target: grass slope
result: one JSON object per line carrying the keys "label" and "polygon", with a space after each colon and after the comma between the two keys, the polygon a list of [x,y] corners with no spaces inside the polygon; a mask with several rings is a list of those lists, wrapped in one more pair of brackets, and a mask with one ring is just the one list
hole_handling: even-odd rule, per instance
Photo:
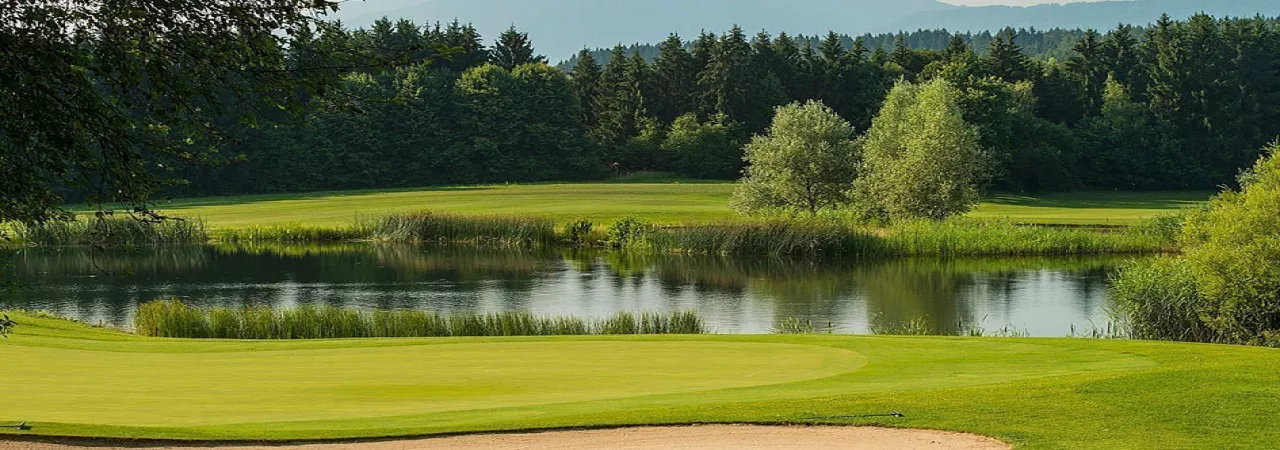
{"label": "grass slope", "polygon": [[[1099,340],[812,336],[697,336],[219,342],[148,339],[57,320],[19,316],[17,334],[0,343],[0,382],[5,388],[0,420],[31,421],[35,434],[190,439],[306,439],[397,436],[504,430],[709,422],[868,424],[966,431],[997,437],[1026,448],[1264,448],[1279,440],[1280,351],[1258,348]],[[859,417],[855,415],[901,411],[905,418]]]}
{"label": "grass slope", "polygon": [[[301,224],[331,226],[350,224],[358,214],[377,214],[426,210],[472,214],[528,215],[550,218],[561,224],[583,216],[603,223],[629,214],[661,223],[712,222],[737,218],[727,205],[734,186],[730,183],[596,183],[592,184],[549,184],[466,187],[387,191],[357,191],[183,199],[161,204],[160,208],[173,215],[203,218],[216,228],[237,228],[255,225]],[[1205,192],[1135,193],[1111,192],[1081,192],[1033,197],[1004,195],[992,197],[971,215],[978,217],[1006,217],[1031,223],[1092,225],[1099,224],[1122,225],[1207,200],[1212,194]]]}

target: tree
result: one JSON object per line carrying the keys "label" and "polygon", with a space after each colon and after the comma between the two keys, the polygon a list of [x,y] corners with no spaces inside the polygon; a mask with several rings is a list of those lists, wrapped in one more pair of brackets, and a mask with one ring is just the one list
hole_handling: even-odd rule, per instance
{"label": "tree", "polygon": [[596,108],[592,101],[599,95],[602,74],[602,70],[595,58],[589,50],[584,49],[579,54],[579,58],[572,74],[572,79],[582,106],[583,120],[588,128],[593,128],[598,124]]}
{"label": "tree", "polygon": [[752,64],[752,48],[741,28],[735,27],[717,42],[708,64],[699,77],[698,84],[703,94],[704,109],[715,114],[722,114],[732,120],[743,123],[752,132],[765,128],[774,107],[782,101],[782,88],[777,78]]}
{"label": "tree", "polygon": [[695,99],[698,75],[695,58],[684,47],[684,42],[678,35],[672,34],[659,47],[659,55],[653,65],[655,99],[653,100],[655,116],[664,123],[670,123],[686,112],[695,111],[696,105]]}
{"label": "tree", "polygon": [[334,10],[337,3],[321,0],[213,0],[201,2],[134,0],[111,2],[71,0],[55,2],[7,2],[0,9],[0,140],[0,221],[41,222],[73,217],[62,206],[66,188],[76,191],[92,205],[124,204],[145,216],[156,217],[148,208],[154,194],[163,187],[183,183],[175,174],[176,167],[220,160],[217,150],[227,142],[226,124],[239,122],[248,125],[302,111],[307,99],[297,93],[321,94],[333,79],[324,68],[289,67],[285,50],[291,37],[307,35],[317,22],[313,12]]}
{"label": "tree", "polygon": [[945,80],[937,79],[920,86],[901,80],[889,94],[882,109],[864,139],[862,164],[853,191],[857,209],[867,216],[883,220],[929,219],[940,220],[967,212],[977,205],[989,165],[989,157],[979,144],[979,131],[966,121],[959,103],[960,91]]}
{"label": "tree", "polygon": [[546,63],[546,56],[536,55],[527,34],[517,31],[514,25],[500,35],[491,52],[491,63],[510,71],[521,65],[539,63]]}
{"label": "tree", "polygon": [[1066,67],[1077,84],[1081,97],[1084,115],[1094,115],[1098,113],[1101,107],[1104,88],[1109,75],[1108,71],[1104,45],[1101,41],[1101,35],[1093,29],[1089,29],[1073,48],[1074,54],[1068,59]]}
{"label": "tree", "polygon": [[1137,98],[1145,94],[1146,86],[1145,76],[1142,72],[1138,42],[1134,34],[1133,27],[1128,25],[1119,25],[1117,28],[1108,33],[1103,45],[1103,51],[1106,59],[1105,61],[1110,77],[1131,91]]}
{"label": "tree", "polygon": [[989,75],[995,76],[1009,82],[1015,82],[1033,79],[1034,72],[1031,67],[1032,63],[1024,53],[1022,47],[1015,42],[1017,33],[1011,28],[1007,28],[996,35],[991,44],[983,63]]}
{"label": "tree", "polygon": [[698,179],[732,180],[739,177],[743,168],[743,140],[739,125],[731,123],[724,116],[717,116],[705,121],[700,121],[696,114],[690,113],[681,116],[674,121],[661,147],[664,154],[674,162],[672,169],[680,175]]}
{"label": "tree", "polygon": [[615,147],[622,144],[639,133],[642,126],[642,120],[648,116],[642,83],[637,77],[642,74],[642,68],[636,65],[634,59],[626,56],[624,48],[619,44],[614,49],[609,63],[601,76],[600,87],[594,100],[598,124],[592,133],[599,143],[607,147]]}
{"label": "tree", "polygon": [[846,205],[849,201],[849,189],[857,175],[859,153],[852,126],[820,102],[811,101],[803,104],[795,103],[778,108],[767,134],[755,137],[745,148],[745,160],[748,165],[731,201],[731,206],[741,214],[753,215],[775,211],[802,212],[815,216],[822,210]]}

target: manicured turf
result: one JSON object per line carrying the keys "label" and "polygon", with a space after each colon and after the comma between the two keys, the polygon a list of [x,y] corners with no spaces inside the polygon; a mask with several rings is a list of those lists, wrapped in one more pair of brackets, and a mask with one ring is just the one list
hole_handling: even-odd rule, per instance
{"label": "manicured turf", "polygon": [[[738,218],[727,206],[734,185],[730,183],[597,183],[593,184],[550,184],[448,188],[390,191],[363,191],[184,199],[161,204],[159,208],[174,215],[203,218],[215,227],[235,228],[256,225],[299,224],[333,226],[350,224],[357,215],[428,210],[469,214],[499,214],[547,217],[563,223],[583,216],[604,223],[628,214],[662,223],[711,222]],[[978,217],[1008,217],[1018,221],[1054,224],[1130,224],[1139,220],[1207,200],[1212,193],[1203,192],[1141,193],[1082,192],[1034,197],[995,195],[972,215]]]}
{"label": "manicured turf", "polygon": [[[17,334],[0,343],[0,385],[4,386],[0,421],[30,421],[38,434],[185,439],[303,439],[392,436],[504,430],[709,422],[869,424],[967,431],[997,437],[1027,448],[1265,448],[1280,440],[1280,350],[1258,348],[1099,340],[809,336],[688,336],[249,342],[170,341],[87,328],[70,322],[19,316]],[[904,418],[858,415],[902,411]]]}

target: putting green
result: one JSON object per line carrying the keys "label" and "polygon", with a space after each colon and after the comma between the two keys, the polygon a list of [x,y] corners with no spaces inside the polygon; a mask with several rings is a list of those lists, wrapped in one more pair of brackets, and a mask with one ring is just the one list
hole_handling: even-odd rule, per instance
{"label": "putting green", "polygon": [[[363,418],[571,402],[775,384],[830,376],[858,369],[867,359],[851,351],[822,346],[721,342],[651,342],[553,341],[460,343],[369,348],[345,348],[232,352],[128,353],[11,346],[0,346],[0,359],[8,362],[4,379],[6,403],[21,405],[22,420],[128,426],[223,425],[232,423]],[[218,344],[207,344],[194,350],[217,351]]]}
{"label": "putting green", "polygon": [[[15,334],[0,342],[0,423],[29,421],[32,430],[0,429],[0,440],[5,434],[210,440],[280,440],[365,438],[561,428],[703,423],[838,424],[938,429],[992,436],[1021,448],[1065,449],[1094,448],[1273,448],[1280,439],[1280,370],[1280,350],[1259,348],[1109,340],[842,336],[653,336],[294,341],[206,341],[151,339],[57,320],[18,315]],[[900,410],[906,417],[883,416]]]}

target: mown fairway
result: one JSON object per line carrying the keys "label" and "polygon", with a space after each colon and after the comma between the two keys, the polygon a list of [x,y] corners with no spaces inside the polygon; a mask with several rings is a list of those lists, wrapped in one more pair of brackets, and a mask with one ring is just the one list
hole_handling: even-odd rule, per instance
{"label": "mown fairway", "polygon": [[[468,214],[497,214],[547,217],[563,223],[583,216],[602,223],[629,214],[661,223],[709,222],[738,218],[727,206],[734,185],[730,183],[598,183],[594,184],[551,184],[467,187],[389,191],[360,191],[182,199],[160,204],[160,208],[174,215],[203,218],[215,227],[233,228],[255,225],[300,224],[331,226],[350,224],[358,215],[427,210]],[[1005,217],[1022,222],[1053,224],[1102,224],[1123,225],[1207,200],[1211,194],[1206,192],[1127,193],[1121,192],[1080,192],[1032,197],[1005,195],[993,196],[971,215],[975,217]]]}
{"label": "mown fairway", "polygon": [[[720,422],[872,424],[967,431],[998,437],[1026,448],[1263,448],[1279,439],[1280,351],[1259,348],[1097,340],[794,336],[707,336],[219,342],[148,339],[56,320],[19,316],[17,334],[0,343],[0,384],[5,385],[0,421],[29,421],[37,434],[188,439],[303,439],[390,436],[563,427]],[[851,416],[901,411],[905,418]]]}

